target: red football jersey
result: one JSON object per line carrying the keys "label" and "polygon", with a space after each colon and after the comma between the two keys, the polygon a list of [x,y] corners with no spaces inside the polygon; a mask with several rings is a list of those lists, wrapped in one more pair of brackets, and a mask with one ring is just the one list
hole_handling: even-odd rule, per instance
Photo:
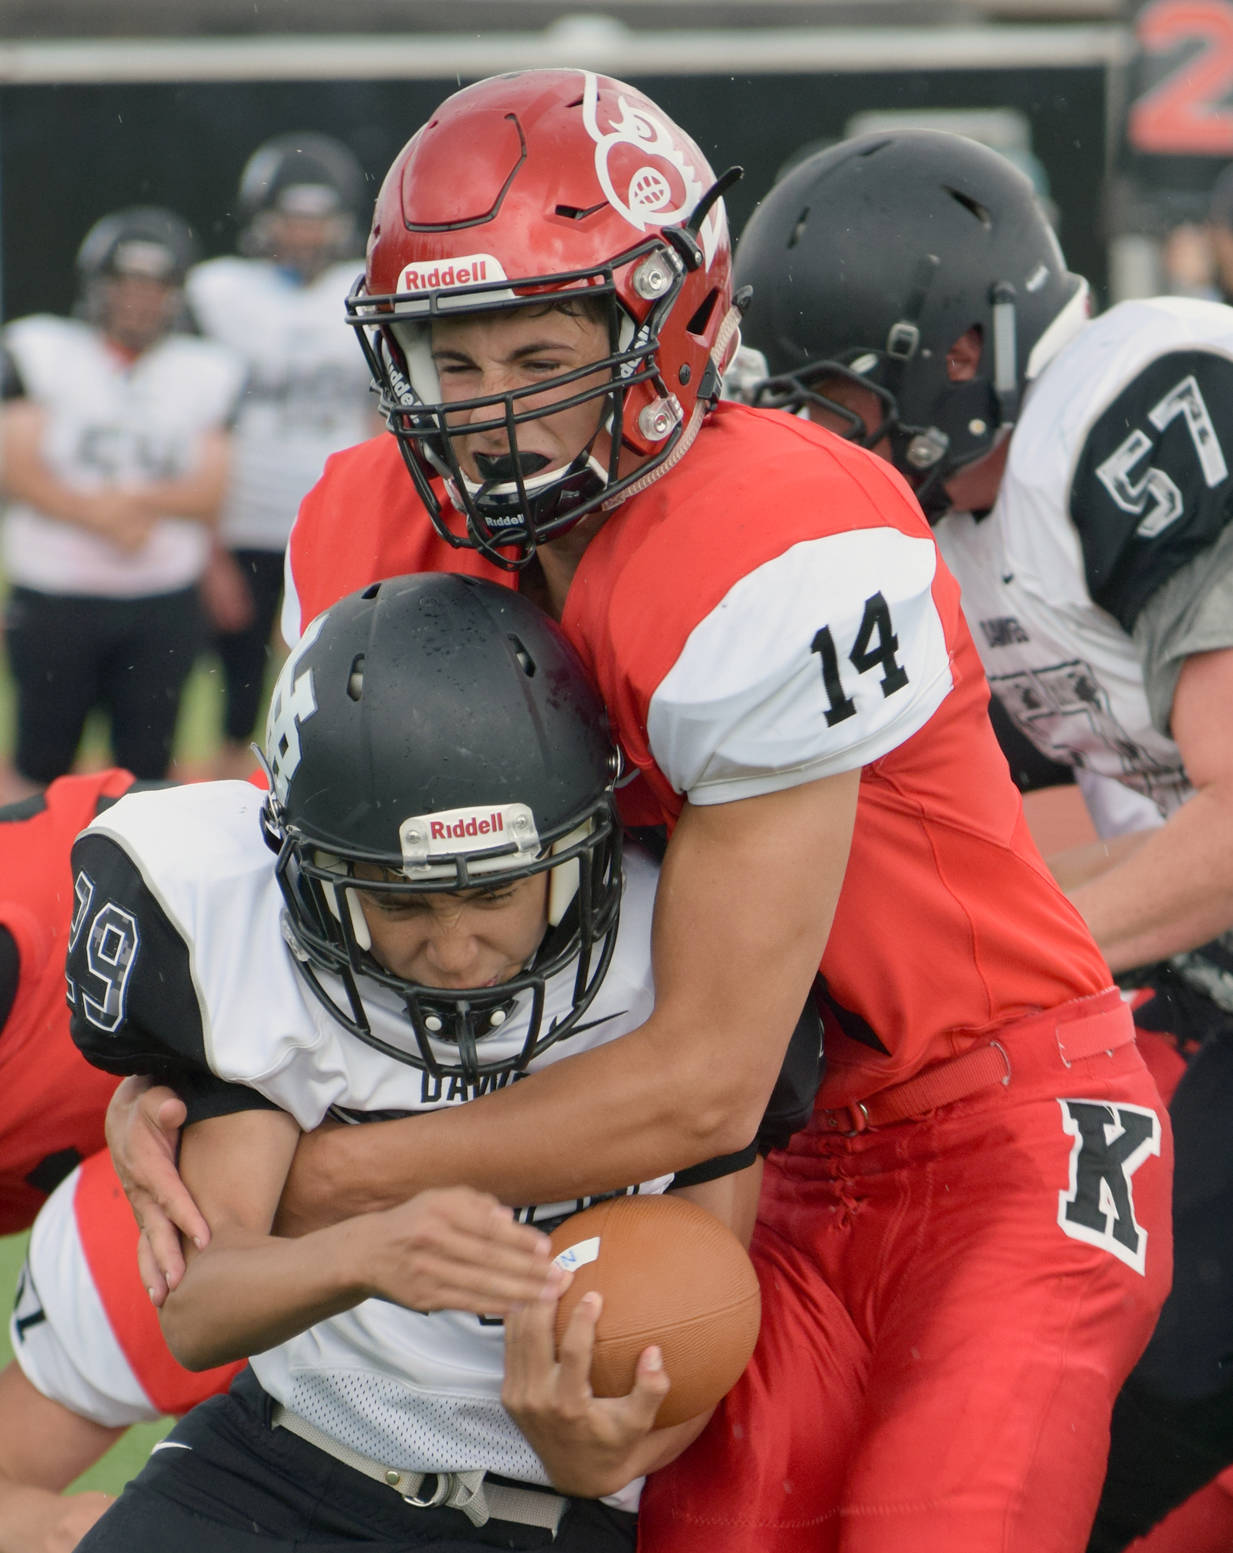
{"label": "red football jersey", "polygon": [[[958,590],[906,485],[888,464],[819,428],[787,415],[722,403],[678,466],[613,512],[583,556],[566,601],[563,625],[596,677],[626,756],[644,778],[623,793],[627,820],[672,825],[684,802],[716,803],[769,792],[847,769],[864,768],[852,851],[822,970],[826,992],[828,1069],[822,1103],[838,1105],[896,1082],[1012,1018],[1098,991],[1112,979],[1081,917],[1055,885],[1029,835],[1018,796],[987,717],[988,687],[960,609]],[[517,579],[433,534],[391,437],[336,455],[302,508],[290,541],[289,570],[303,623],[342,595],[379,577],[417,570],[461,570],[513,586]]]}
{"label": "red football jersey", "polygon": [[80,1160],[104,1147],[103,1116],[118,1079],[87,1064],[70,1039],[64,963],[75,898],[69,858],[73,839],[109,801],[126,792],[134,780],[130,773],[114,768],[55,780],[41,797],[0,811],[0,922],[15,939],[21,963],[16,997],[0,1039],[0,1235],[27,1228],[50,1191]]}

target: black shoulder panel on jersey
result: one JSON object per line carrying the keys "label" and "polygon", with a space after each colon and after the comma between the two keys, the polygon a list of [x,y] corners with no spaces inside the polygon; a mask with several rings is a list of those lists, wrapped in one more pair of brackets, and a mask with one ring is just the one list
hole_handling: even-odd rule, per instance
{"label": "black shoulder panel on jersey", "polygon": [[185,1127],[199,1121],[256,1109],[280,1109],[274,1103],[250,1087],[230,1082],[203,1071],[178,1076],[175,1087],[186,1108]]}
{"label": "black shoulder panel on jersey", "polygon": [[123,848],[106,835],[88,832],[77,838],[71,851],[76,898],[66,966],[71,1036],[89,1062],[112,1073],[146,1073],[173,1084],[178,1074],[206,1069],[201,1012],[191,974],[189,947]]}
{"label": "black shoulder panel on jersey", "polygon": [[1077,463],[1070,491],[1069,512],[1081,542],[1088,588],[1093,599],[1130,631],[1146,599],[1178,569],[1214,541],[1230,518],[1233,486],[1228,460],[1233,457],[1233,360],[1206,350],[1176,351],[1155,359],[1122,390],[1094,423]]}

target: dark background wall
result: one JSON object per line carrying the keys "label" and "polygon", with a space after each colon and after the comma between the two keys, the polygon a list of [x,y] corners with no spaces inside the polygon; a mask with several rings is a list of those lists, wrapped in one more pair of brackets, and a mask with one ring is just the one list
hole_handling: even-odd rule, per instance
{"label": "dark background wall", "polygon": [[[37,310],[65,311],[73,297],[73,256],[83,233],[98,216],[127,203],[167,204],[193,222],[208,253],[226,252],[236,235],[231,213],[237,176],[249,151],[267,135],[299,128],[333,133],[353,147],[375,185],[401,145],[459,80],[421,78],[404,80],[19,85],[0,86],[0,311],[9,318]],[[717,171],[740,162],[747,174],[729,197],[730,218],[737,233],[758,198],[802,144],[838,138],[853,115],[870,110],[1018,109],[1030,124],[1033,151],[1047,174],[1069,260],[1102,292],[1107,278],[1101,190],[1110,155],[1107,139],[1110,84],[1105,68],[1086,65],[1044,68],[894,70],[772,75],[639,75],[633,80],[685,126],[708,154]]]}

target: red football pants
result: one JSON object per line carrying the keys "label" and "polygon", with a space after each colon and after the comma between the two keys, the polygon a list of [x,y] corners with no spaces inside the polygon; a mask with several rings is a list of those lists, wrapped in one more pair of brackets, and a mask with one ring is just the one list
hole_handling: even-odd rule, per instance
{"label": "red football pants", "polygon": [[[1011,1079],[919,1118],[842,1137],[811,1126],[768,1163],[754,1253],[765,1302],[758,1348],[744,1376],[689,1451],[649,1480],[642,1502],[639,1546],[643,1553],[1074,1553],[1083,1550],[1103,1479],[1112,1399],[1146,1343],[1171,1279],[1171,1141],[1166,1110],[1135,1046],[1124,1038],[1130,1018],[1113,993],[1005,1027],[998,1038],[1010,1057]],[[1114,1049],[1067,1063],[1061,1054],[1059,1017],[1086,1007],[1108,1022]]]}

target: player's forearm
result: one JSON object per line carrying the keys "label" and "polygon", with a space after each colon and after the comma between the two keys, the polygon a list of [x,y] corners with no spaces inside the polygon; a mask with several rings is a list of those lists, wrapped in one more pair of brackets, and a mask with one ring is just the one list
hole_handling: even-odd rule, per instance
{"label": "player's forearm", "polygon": [[1153,831],[1135,831],[1050,854],[1047,859],[1049,868],[1060,887],[1069,894],[1098,878],[1125,861],[1152,835]]}
{"label": "player's forearm", "polygon": [[134,497],[151,516],[173,516],[201,522],[212,527],[217,521],[225,488],[228,466],[227,445],[219,433],[206,435],[193,468],[181,476],[147,483],[133,488]]}
{"label": "player's forearm", "polygon": [[85,528],[93,528],[98,499],[96,491],[70,484],[56,476],[36,457],[24,451],[19,457],[9,456],[4,473],[4,490],[9,499],[27,504],[47,518]]}
{"label": "player's forearm", "polygon": [[1198,947],[1233,926],[1233,792],[1215,785],[1200,791],[1157,830],[1149,833],[1131,854],[1086,883],[1067,892],[1083,915],[1112,969],[1116,974]]}
{"label": "player's forearm", "polygon": [[369,1292],[360,1275],[366,1259],[365,1228],[348,1221],[295,1240],[224,1230],[216,1231],[207,1249],[191,1257],[183,1280],[168,1297],[160,1313],[164,1335],[174,1356],[188,1369],[201,1370],[265,1350],[360,1302]]}
{"label": "player's forearm", "polygon": [[[465,1105],[397,1121],[322,1130],[301,1138],[277,1220],[279,1233],[293,1234],[355,1214],[393,1206],[415,1191],[464,1183],[489,1192],[511,1206],[594,1195],[744,1148],[755,1134],[765,1097],[743,1090],[731,1069],[713,1061],[667,1061],[672,1041],[659,1045],[655,1017],[646,1026],[605,1046],[570,1057],[522,1081]],[[759,1028],[748,1035],[750,1041],[773,1039]]]}
{"label": "player's forearm", "polygon": [[112,1502],[112,1496],[96,1491],[65,1496],[37,1486],[0,1480],[0,1553],[45,1553],[54,1548],[72,1549],[101,1516]]}

